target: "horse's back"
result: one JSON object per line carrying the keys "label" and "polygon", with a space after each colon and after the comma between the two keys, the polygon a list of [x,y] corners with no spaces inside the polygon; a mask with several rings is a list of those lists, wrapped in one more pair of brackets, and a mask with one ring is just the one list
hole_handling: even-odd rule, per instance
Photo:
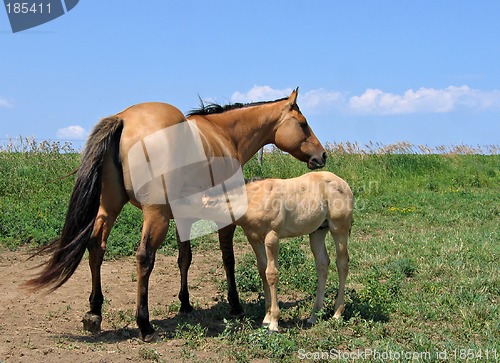
{"label": "horse's back", "polygon": [[185,118],[182,112],[176,107],[166,103],[154,102],[147,102],[133,105],[115,115],[123,120],[124,126],[122,138],[129,137],[140,138],[148,135],[154,132],[168,127],[185,121]]}
{"label": "horse's back", "polygon": [[123,183],[131,202],[139,207],[139,202],[135,200],[130,172],[130,166],[129,153],[132,147],[143,140],[148,136],[174,125],[184,122],[185,118],[182,112],[175,107],[169,104],[158,102],[148,102],[134,105],[116,114],[115,117],[121,119],[123,123],[123,128],[120,139],[119,150],[119,157],[121,164],[121,170],[123,177]]}

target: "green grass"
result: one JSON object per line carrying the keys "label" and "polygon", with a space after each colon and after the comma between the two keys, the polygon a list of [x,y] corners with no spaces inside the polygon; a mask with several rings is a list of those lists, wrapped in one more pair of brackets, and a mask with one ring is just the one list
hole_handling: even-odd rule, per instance
{"label": "green grass", "polygon": [[[314,359],[314,354],[340,352],[421,352],[431,353],[418,361],[444,361],[437,356],[446,353],[449,361],[466,361],[467,353],[470,361],[496,361],[491,357],[494,349],[500,355],[499,269],[500,235],[500,155],[461,155],[451,154],[429,155],[394,153],[352,154],[336,151],[330,153],[326,168],[342,177],[350,184],[356,199],[352,235],[349,243],[350,269],[347,285],[347,304],[343,319],[333,320],[333,306],[338,280],[334,264],[335,255],[331,236],[327,241],[332,260],[325,307],[318,324],[310,328],[303,326],[313,304],[316,275],[306,236],[282,242],[280,252],[280,279],[279,296],[304,296],[295,302],[281,307],[281,334],[270,335],[258,326],[264,314],[260,283],[253,254],[243,256],[237,260],[237,280],[247,315],[244,321],[225,321],[219,331],[207,333],[201,325],[182,325],[176,337],[192,342],[190,348],[210,346],[223,358],[246,362],[256,358],[299,362],[300,357]],[[62,178],[78,166],[78,155],[74,153],[25,152],[0,152],[0,243],[12,250],[23,244],[40,245],[48,242],[60,232],[74,177]],[[109,241],[108,258],[132,254],[140,238],[141,216],[137,209],[127,206],[119,218]],[[279,152],[264,154],[264,166],[259,166],[254,158],[245,167],[246,176],[293,177],[309,171],[303,164]],[[218,249],[213,235],[194,242],[200,248]],[[171,231],[162,249],[166,253],[176,253],[174,236]],[[357,355],[355,361],[389,361],[381,355],[362,358]],[[155,361],[154,350],[144,349],[143,356]],[[236,243],[246,243],[241,231],[237,230]],[[225,282],[219,281],[220,294],[225,296]],[[214,320],[225,314],[214,310]],[[400,361],[412,361],[408,355]]]}

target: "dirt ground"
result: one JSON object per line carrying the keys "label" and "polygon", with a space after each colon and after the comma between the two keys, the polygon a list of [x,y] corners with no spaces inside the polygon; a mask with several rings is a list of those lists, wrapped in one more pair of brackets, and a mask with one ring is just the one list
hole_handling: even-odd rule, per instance
{"label": "dirt ground", "polygon": [[[88,298],[91,286],[89,268],[85,257],[73,277],[62,287],[51,294],[39,293],[28,293],[19,287],[30,275],[33,267],[38,265],[46,256],[28,260],[29,251],[25,249],[14,252],[3,249],[0,253],[0,362],[142,362],[155,359],[156,354],[163,361],[186,359],[187,342],[176,336],[176,328],[186,320],[193,325],[200,323],[207,331],[207,336],[219,334],[223,327],[223,319],[228,316],[229,309],[218,288],[217,282],[225,277],[219,251],[193,251],[193,263],[189,274],[191,301],[197,310],[187,317],[178,315],[178,294],[180,280],[175,256],[158,255],[150,283],[149,305],[152,321],[157,330],[158,339],[152,343],[144,343],[138,339],[136,325],[133,319],[136,298],[135,257],[129,257],[114,261],[105,261],[102,267],[103,290],[105,297],[102,331],[98,336],[85,332],[81,322],[83,314],[88,310]],[[219,356],[206,346],[196,350],[195,357],[201,361]],[[220,310],[219,315],[213,313]]]}

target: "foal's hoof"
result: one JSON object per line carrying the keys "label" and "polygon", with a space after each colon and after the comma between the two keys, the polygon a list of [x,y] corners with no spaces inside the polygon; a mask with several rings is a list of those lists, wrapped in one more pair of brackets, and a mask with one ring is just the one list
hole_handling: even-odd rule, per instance
{"label": "foal's hoof", "polygon": [[271,328],[270,326],[271,324],[267,322],[263,322],[261,326],[265,329],[268,329],[268,334],[270,335],[274,334],[279,333],[279,328]]}
{"label": "foal's hoof", "polygon": [[95,334],[100,332],[102,317],[99,315],[94,314],[90,312],[87,312],[83,317],[82,321],[84,330],[88,331]]}

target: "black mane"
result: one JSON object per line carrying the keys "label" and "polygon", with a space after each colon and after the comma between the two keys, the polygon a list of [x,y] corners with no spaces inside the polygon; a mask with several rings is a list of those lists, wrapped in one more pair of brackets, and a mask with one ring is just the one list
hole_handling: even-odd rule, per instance
{"label": "black mane", "polygon": [[206,104],[200,98],[200,107],[196,109],[193,109],[188,112],[186,116],[188,117],[196,115],[204,115],[219,114],[231,110],[261,105],[271,103],[282,101],[288,98],[286,97],[272,101],[264,101],[249,103],[237,103],[229,104],[222,106],[216,103],[212,103]]}

